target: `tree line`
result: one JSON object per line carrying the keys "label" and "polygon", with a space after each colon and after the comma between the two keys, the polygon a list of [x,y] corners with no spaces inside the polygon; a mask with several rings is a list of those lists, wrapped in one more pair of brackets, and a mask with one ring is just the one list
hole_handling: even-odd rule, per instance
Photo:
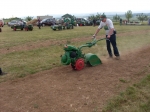
{"label": "tree line", "polygon": [[[137,14],[136,17],[140,22],[147,21],[148,19],[148,15],[146,15],[143,13],[139,14]],[[95,18],[95,20],[99,20],[100,19],[101,13],[97,13],[96,15],[92,14],[93,15],[88,16],[88,20],[93,21]],[[133,14],[131,10],[129,10],[125,13],[125,17],[129,23],[130,20],[133,16]],[[113,20],[117,22],[118,21],[122,18],[120,16],[116,14],[117,15],[113,16]],[[68,14],[66,14],[61,17],[67,17],[76,18],[74,15]],[[26,21],[30,21],[35,17],[28,16],[26,17],[25,18]],[[9,20],[18,19],[20,19],[16,17],[14,18],[9,18]]]}
{"label": "tree line", "polygon": [[[144,13],[140,13],[142,14],[137,14],[136,17],[140,22],[147,21],[148,19],[148,15],[144,15]],[[131,10],[129,10],[125,13],[125,17],[129,23],[130,20],[133,16],[133,14]],[[93,20],[94,19],[98,20],[99,19],[101,14],[97,13],[97,15],[92,15],[88,17],[88,19]],[[113,20],[117,22],[118,21],[122,18],[120,16],[116,14],[117,15],[113,16]]]}

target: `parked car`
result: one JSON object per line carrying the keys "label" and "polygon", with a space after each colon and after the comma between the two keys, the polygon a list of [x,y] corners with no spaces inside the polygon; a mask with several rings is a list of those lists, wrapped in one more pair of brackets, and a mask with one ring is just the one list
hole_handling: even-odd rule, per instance
{"label": "parked car", "polygon": [[0,27],[3,27],[4,26],[4,22],[3,19],[0,19]]}
{"label": "parked car", "polygon": [[17,20],[13,20],[9,22],[8,21],[8,26],[11,26],[9,27],[16,25],[20,25],[20,24],[22,21],[25,26],[27,22],[25,21]]}
{"label": "parked car", "polygon": [[13,20],[9,22],[8,21],[8,26],[10,26],[10,27],[18,23],[18,20]]}
{"label": "parked car", "polygon": [[76,24],[78,24],[80,26],[85,26],[86,24],[86,20],[83,18],[76,18]]}
{"label": "parked car", "polygon": [[[40,22],[41,27],[42,26],[47,26],[45,25],[50,26],[56,24],[56,21],[54,19],[50,18],[46,18],[44,19]],[[37,24],[38,26],[38,21]]]}

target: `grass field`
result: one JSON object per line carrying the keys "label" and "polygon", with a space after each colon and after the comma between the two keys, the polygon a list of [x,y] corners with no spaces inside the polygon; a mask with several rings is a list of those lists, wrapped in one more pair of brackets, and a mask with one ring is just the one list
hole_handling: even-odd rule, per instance
{"label": "grass field", "polygon": [[109,100],[107,105],[106,106],[103,110],[103,112],[149,112],[150,110],[150,93],[149,95],[150,89],[149,90],[150,86],[150,74],[149,74],[138,83],[136,84],[134,84],[126,89],[126,90],[122,92],[118,95]]}
{"label": "grass field", "polygon": [[[0,76],[0,81],[3,81],[9,79],[13,79],[17,77],[21,77],[41,71],[45,70],[50,69],[57,66],[61,66],[60,59],[60,55],[64,53],[63,48],[64,44],[68,43],[77,46],[79,46],[87,42],[92,41],[91,36],[94,34],[97,27],[88,26],[82,27],[76,27],[72,30],[54,31],[48,27],[42,27],[40,30],[35,26],[33,31],[13,31],[10,27],[6,26],[5,26],[1,29],[4,30],[0,34],[0,48],[1,52],[0,57],[1,67],[8,75],[1,77]],[[115,27],[117,31],[117,39],[118,47],[120,51],[120,53],[122,52],[134,50],[146,45],[150,44],[150,35],[149,26],[118,26],[120,25],[116,26]],[[82,51],[86,53],[90,52],[95,53],[99,56],[99,57],[108,55],[107,54],[107,53],[105,45],[105,41],[101,41],[96,44],[99,46],[95,46],[91,48],[86,48]],[[104,38],[104,30],[102,30],[98,35],[97,37],[100,38]],[[79,41],[74,41],[71,39],[75,39]],[[39,46],[42,42],[43,46]],[[9,52],[13,47],[13,51]],[[47,46],[43,44],[48,43]],[[143,31],[147,33],[142,33]],[[34,45],[36,47],[31,47]],[[84,39],[87,38],[88,40]],[[2,53],[5,52],[7,53]]]}

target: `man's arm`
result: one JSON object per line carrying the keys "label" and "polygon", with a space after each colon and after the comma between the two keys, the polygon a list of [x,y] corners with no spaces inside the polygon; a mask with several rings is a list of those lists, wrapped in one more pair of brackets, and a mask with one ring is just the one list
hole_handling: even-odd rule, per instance
{"label": "man's arm", "polygon": [[100,30],[99,28],[98,28],[93,36],[94,37],[97,35]]}

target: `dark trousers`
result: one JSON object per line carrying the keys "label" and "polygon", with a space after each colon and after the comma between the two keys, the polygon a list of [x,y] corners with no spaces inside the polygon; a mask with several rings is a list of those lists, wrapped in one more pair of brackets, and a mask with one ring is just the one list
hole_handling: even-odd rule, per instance
{"label": "dark trousers", "polygon": [[41,29],[41,24],[39,22],[38,25],[39,29]]}
{"label": "dark trousers", "polygon": [[107,38],[107,34],[106,37],[106,41],[107,49],[109,56],[113,56],[111,48],[111,44],[112,45],[115,57],[116,56],[120,56],[119,53],[116,42],[116,35],[114,34],[112,35],[111,36],[108,40]]}

